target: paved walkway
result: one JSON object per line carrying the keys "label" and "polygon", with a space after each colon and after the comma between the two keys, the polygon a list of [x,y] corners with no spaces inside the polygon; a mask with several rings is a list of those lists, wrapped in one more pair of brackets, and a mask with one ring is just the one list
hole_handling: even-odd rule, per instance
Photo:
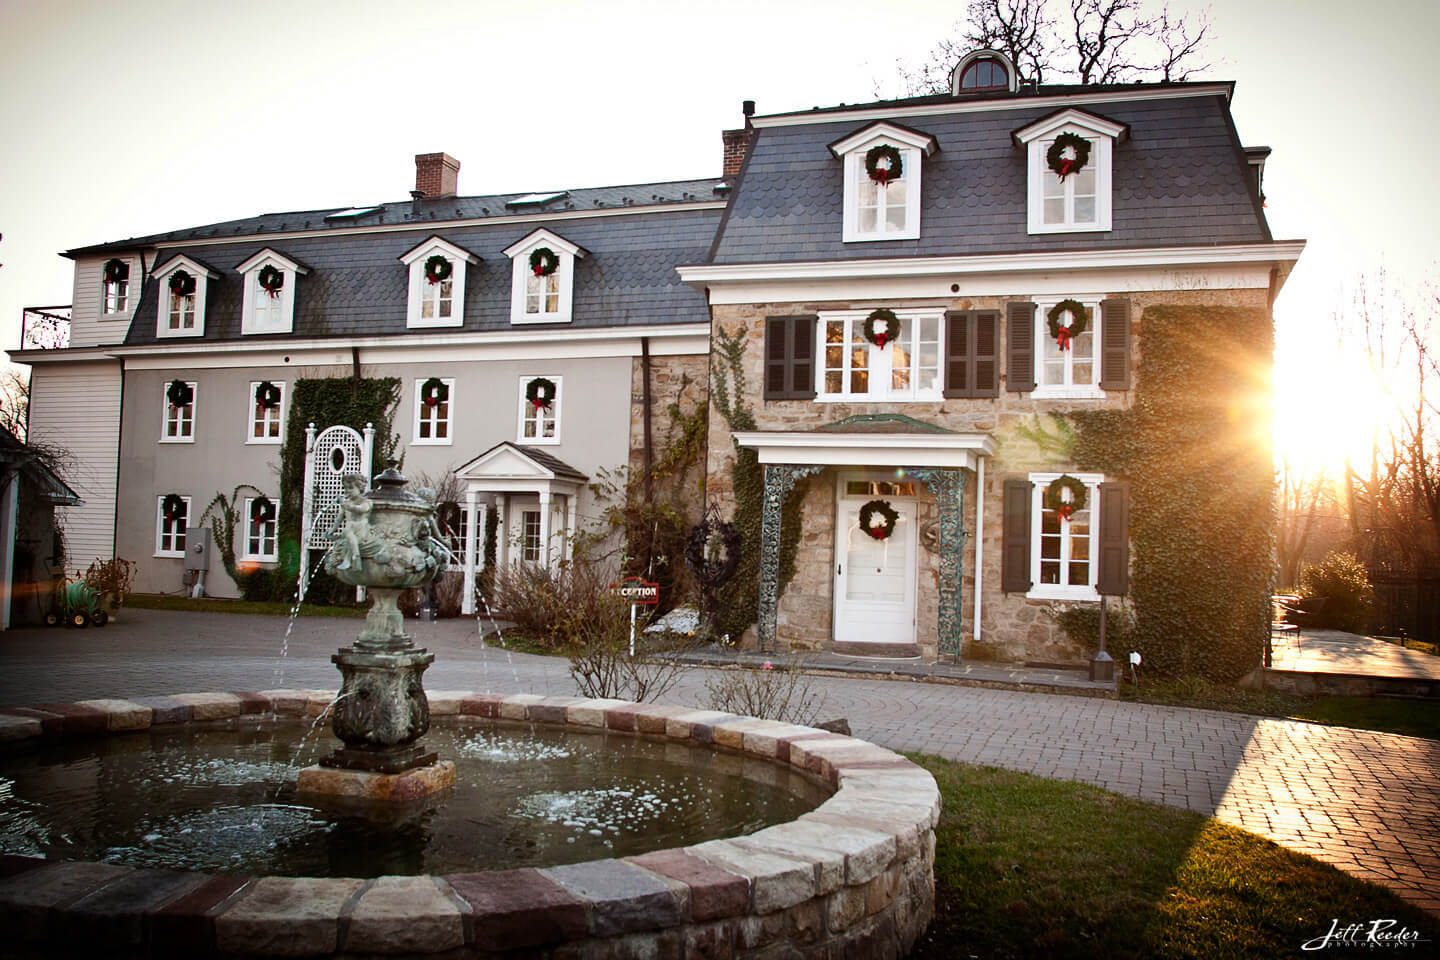
{"label": "paved walkway", "polygon": [[[1336,865],[1349,873],[1387,885],[1412,902],[1440,915],[1440,742],[1280,720],[1103,699],[891,680],[826,677],[813,682],[825,695],[824,717],[847,717],[855,734],[894,749],[912,750],[1097,785],[1128,795],[1209,814]],[[328,656],[356,634],[358,621],[307,618],[298,621],[284,660],[279,661],[284,623],[273,618],[125,610],[121,621],[103,629],[17,631],[0,635],[0,703],[16,705],[85,699],[287,686],[335,688],[339,678]],[[574,694],[565,661],[482,648],[469,621],[413,625],[417,642],[438,654],[426,679],[427,689]],[[704,704],[709,671],[694,667],[664,699]]]}
{"label": "paved walkway", "polygon": [[1305,672],[1419,679],[1440,680],[1440,656],[1425,653],[1382,640],[1336,630],[1305,628],[1296,636],[1292,633],[1283,639],[1275,638],[1272,648],[1273,669]]}

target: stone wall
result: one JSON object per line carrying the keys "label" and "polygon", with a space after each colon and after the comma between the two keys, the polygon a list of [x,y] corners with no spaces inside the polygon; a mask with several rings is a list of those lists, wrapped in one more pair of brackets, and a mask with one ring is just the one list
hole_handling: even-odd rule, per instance
{"label": "stone wall", "polygon": [[[1021,435],[1020,428],[1049,423],[1047,415],[1075,410],[1128,408],[1134,401],[1134,376],[1143,347],[1139,320],[1145,308],[1166,303],[1267,307],[1265,289],[1194,290],[1144,292],[1122,291],[1110,295],[1130,298],[1132,390],[1107,392],[1102,400],[1036,399],[1029,393],[1012,393],[1005,390],[1003,362],[999,397],[907,403],[824,403],[808,400],[762,401],[765,317],[884,306],[903,307],[904,302],[842,301],[713,306],[712,343],[716,331],[744,332],[742,369],[746,390],[740,401],[754,417],[758,430],[805,431],[855,415],[897,413],[959,432],[988,433],[996,439],[997,452],[985,465],[980,644],[974,642],[976,477],[967,475],[963,516],[968,535],[963,558],[963,657],[1020,661],[1080,662],[1089,656],[1054,623],[1051,614],[1065,605],[1063,601],[1033,599],[999,590],[1004,479],[1039,471],[1076,468],[1044,451]],[[779,604],[776,637],[782,645],[812,649],[830,644],[833,602],[835,474],[829,470],[809,479],[802,506],[803,526],[795,576]],[[729,424],[711,404],[706,482],[713,498],[729,501],[734,452]],[[938,559],[922,548],[919,560],[917,640],[925,657],[936,655]],[[1028,298],[1028,294],[999,297],[957,297],[943,306],[953,310],[995,309],[1003,312],[996,357],[1005,358],[1004,306],[1008,301]],[[921,525],[936,517],[932,498],[921,507]]]}

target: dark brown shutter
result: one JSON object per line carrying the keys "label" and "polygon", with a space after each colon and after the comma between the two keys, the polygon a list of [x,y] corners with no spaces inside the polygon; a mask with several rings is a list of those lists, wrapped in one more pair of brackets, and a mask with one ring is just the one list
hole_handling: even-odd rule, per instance
{"label": "dark brown shutter", "polygon": [[1131,385],[1130,314],[1130,300],[1122,298],[1105,299],[1100,305],[1101,319],[1101,374],[1100,387],[1105,390],[1129,390]]}
{"label": "dark brown shutter", "polygon": [[813,380],[814,358],[814,326],[817,319],[815,315],[766,318],[764,351],[765,352],[764,395],[765,400],[780,399],[812,399],[815,395]]}
{"label": "dark brown shutter", "polygon": [[946,379],[943,396],[947,398],[960,398],[973,396],[971,389],[972,379],[970,373],[970,343],[971,315],[967,312],[947,311],[946,353],[945,367]]}
{"label": "dark brown shutter", "polygon": [[1002,592],[1028,592],[1032,583],[1030,575],[1031,568],[1030,545],[1032,485],[1027,479],[1008,479],[1003,483]]}
{"label": "dark brown shutter", "polygon": [[1034,320],[1036,305],[1032,302],[1012,302],[1007,304],[1007,390],[1011,392],[1029,392],[1035,390],[1034,367]]}
{"label": "dark brown shutter", "polygon": [[982,311],[975,314],[972,324],[974,330],[973,361],[973,397],[998,397],[998,358],[997,354],[999,323],[999,311]]}
{"label": "dark brown shutter", "polygon": [[1129,541],[1128,501],[1128,482],[1103,482],[1098,487],[1099,513],[1099,567],[1097,573],[1097,589],[1100,594],[1112,596],[1125,595],[1128,591]]}

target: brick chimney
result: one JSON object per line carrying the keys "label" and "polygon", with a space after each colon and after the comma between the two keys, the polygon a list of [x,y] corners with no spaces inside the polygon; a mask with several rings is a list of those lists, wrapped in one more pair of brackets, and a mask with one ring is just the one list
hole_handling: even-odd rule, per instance
{"label": "brick chimney", "polygon": [[745,117],[745,126],[740,129],[722,131],[723,147],[722,179],[732,180],[739,172],[755,133],[751,119],[755,109],[754,101],[743,101],[742,109]]}
{"label": "brick chimney", "polygon": [[432,153],[415,155],[416,173],[415,191],[421,193],[426,197],[444,197],[453,196],[457,193],[459,161],[445,153]]}

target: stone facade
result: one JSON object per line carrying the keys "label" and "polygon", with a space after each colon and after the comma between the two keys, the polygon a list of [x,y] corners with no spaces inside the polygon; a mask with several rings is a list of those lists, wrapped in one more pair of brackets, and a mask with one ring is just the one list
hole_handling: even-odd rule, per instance
{"label": "stone facade", "polygon": [[[763,399],[765,318],[887,306],[897,309],[912,305],[902,301],[822,301],[713,306],[712,347],[718,335],[744,334],[740,373],[746,387],[738,402],[752,415],[759,431],[807,431],[854,416],[896,413],[959,433],[987,434],[996,441],[996,453],[985,462],[984,490],[978,492],[983,514],[980,639],[974,640],[977,476],[966,471],[963,516],[967,537],[962,556],[962,657],[1019,661],[1082,662],[1089,657],[1054,621],[1052,614],[1068,603],[1001,591],[1002,493],[1005,479],[1033,472],[1075,470],[1075,466],[1038,447],[1021,432],[1037,426],[1055,432],[1050,415],[1074,410],[1127,409],[1135,400],[1135,375],[1143,346],[1140,317],[1148,306],[1193,304],[1267,307],[1267,291],[1261,289],[1118,291],[1108,295],[1130,299],[1131,390],[1106,391],[1102,399],[1035,399],[1031,393],[1006,391],[1002,362],[999,397],[988,399],[954,399],[897,404]],[[782,648],[819,649],[829,646],[833,636],[836,488],[838,466],[801,482],[802,530],[797,554],[796,575],[779,601],[776,637]],[[939,557],[921,541],[917,566],[916,641],[922,656],[933,659],[938,654]],[[711,497],[725,503],[731,492],[735,452],[730,424],[711,404],[706,484]],[[1003,310],[1008,301],[1031,299],[1023,290],[1012,295],[953,299],[943,305],[946,310]],[[937,517],[934,499],[921,484],[918,521],[921,529]],[[1005,358],[1005,329],[1001,323],[995,356]]]}

